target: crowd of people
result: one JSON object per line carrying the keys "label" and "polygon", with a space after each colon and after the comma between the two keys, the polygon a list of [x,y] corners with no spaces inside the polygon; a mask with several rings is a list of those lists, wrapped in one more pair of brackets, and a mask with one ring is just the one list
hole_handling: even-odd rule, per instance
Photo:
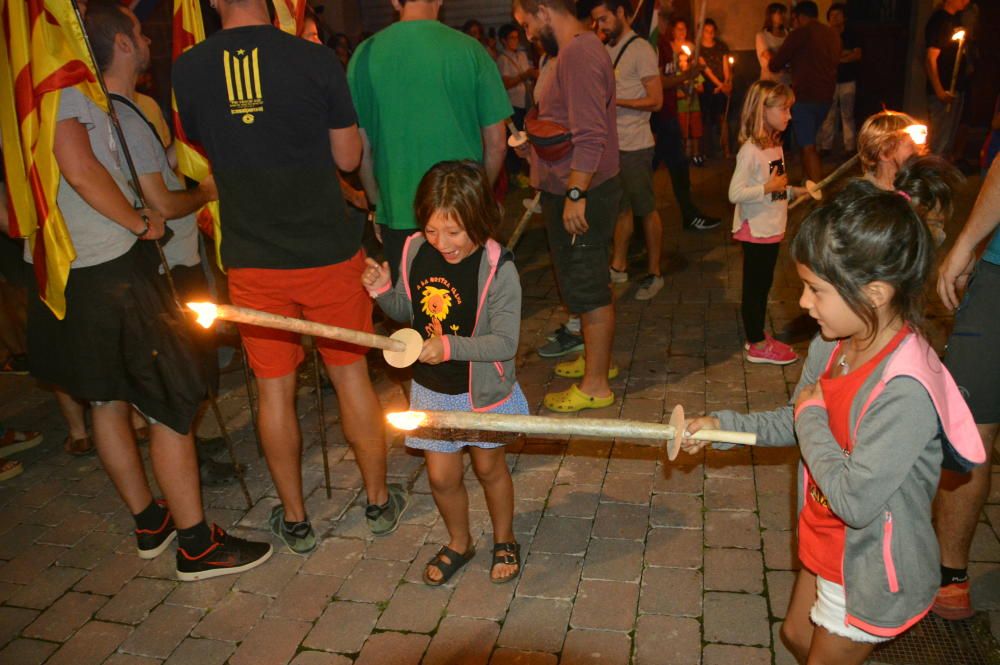
{"label": "crowd of people", "polygon": [[[406,388],[412,409],[525,415],[530,408],[515,374],[521,318],[521,284],[513,254],[499,243],[498,179],[525,177],[538,196],[557,286],[570,319],[537,352],[544,357],[578,356],[555,364],[554,374],[580,380],[543,398],[545,409],[566,414],[614,404],[615,285],[628,281],[628,245],[638,218],[645,238],[648,265],[634,297],[650,301],[662,290],[663,221],[657,207],[652,174],[664,164],[686,230],[698,233],[720,226],[693,203],[689,170],[716,150],[733,84],[728,51],[709,19],[692,45],[687,21],[661,2],[653,37],[634,32],[629,0],[512,0],[512,18],[492,39],[475,20],[456,31],[437,20],[442,0],[392,0],[400,20],[351,48],[349,40],[325,36],[319,17],[310,12],[299,36],[273,27],[265,0],[212,0],[223,28],[176,59],[172,75],[180,134],[203,149],[213,174],[194,186],[177,177],[175,152],[159,115],[134,90],[150,59],[149,42],[133,12],[115,1],[84,1],[85,27],[123,132],[119,138],[105,111],[74,88],[62,91],[54,154],[61,174],[58,202],[76,251],[66,291],[66,316],[59,319],[41,300],[18,252],[4,252],[4,308],[14,330],[23,330],[14,285],[27,286],[26,332],[3,341],[12,352],[4,371],[29,373],[91,411],[94,448],[134,521],[138,557],[157,558],[176,539],[177,578],[195,580],[250,570],[273,555],[271,543],[239,538],[204,520],[195,432],[204,400],[217,390],[218,364],[212,339],[196,333],[165,286],[168,274],[183,300],[215,297],[249,308],[371,333],[375,303],[387,318],[416,329],[424,341]],[[760,444],[800,448],[798,553],[801,564],[781,635],[799,662],[863,663],[877,644],[900,635],[932,610],[949,620],[970,617],[968,555],[975,524],[989,489],[988,452],[998,432],[999,327],[991,311],[1000,290],[1000,161],[988,167],[977,203],[937,274],[937,291],[957,318],[943,364],[923,335],[924,295],[962,177],[946,159],[966,87],[944,88],[952,30],[966,1],[947,0],[927,26],[931,128],[905,113],[883,110],[855,129],[853,106],[861,49],[845,25],[846,7],[835,2],[821,24],[815,2],[797,2],[788,32],[784,4],[770,4],[755,45],[762,72],[743,97],[729,199],[734,206],[731,234],[743,253],[742,316],[745,361],[786,366],[801,359],[765,329],[766,307],[779,251],[785,239],[803,285],[799,305],[819,324],[788,406],[765,413],[716,412],[688,421],[682,446],[692,454],[706,445],[689,437],[702,427],[756,432]],[[432,494],[449,536],[422,573],[427,585],[442,585],[474,557],[462,452],[468,451],[492,521],[491,582],[505,584],[521,573],[521,551],[513,530],[514,491],[501,434],[421,429],[406,437],[405,446],[423,453]],[[305,356],[298,334],[240,323],[241,347],[257,384],[259,438],[279,499],[269,518],[270,531],[292,552],[307,556],[320,543],[302,497],[302,437],[296,412],[297,368]],[[362,346],[317,338],[317,349],[340,402],[340,422],[364,481],[366,524],[375,537],[394,532],[410,500],[406,487],[388,483],[383,419]],[[831,188],[792,235],[788,228],[789,205],[815,192],[790,180],[783,150],[793,133],[807,179],[822,179],[821,149],[830,149],[837,126],[863,173],[838,191]],[[216,199],[220,204],[225,291],[213,290],[194,213]],[[38,445],[40,434],[0,427],[0,457]],[[136,428],[147,428],[153,472],[164,498],[154,497],[136,443]],[[81,415],[66,444],[67,453],[87,453],[91,444]],[[382,257],[369,256],[362,245],[368,219],[373,222]],[[16,461],[2,460],[0,481],[21,471]]]}

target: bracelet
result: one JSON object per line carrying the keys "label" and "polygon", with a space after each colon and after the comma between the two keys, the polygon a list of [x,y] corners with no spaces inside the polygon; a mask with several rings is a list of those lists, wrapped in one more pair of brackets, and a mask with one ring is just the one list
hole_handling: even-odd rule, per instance
{"label": "bracelet", "polygon": [[140,232],[131,231],[136,237],[141,238],[146,235],[149,231],[150,227],[150,222],[148,216],[144,214],[140,213],[140,216],[144,223],[144,229]]}

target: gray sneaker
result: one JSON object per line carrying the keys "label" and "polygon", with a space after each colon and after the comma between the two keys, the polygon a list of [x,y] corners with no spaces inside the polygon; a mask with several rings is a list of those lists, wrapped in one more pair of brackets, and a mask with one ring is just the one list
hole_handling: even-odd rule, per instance
{"label": "gray sneaker", "polygon": [[637,291],[635,295],[635,300],[644,301],[652,299],[664,286],[664,280],[662,276],[658,275],[647,275],[640,283]]}
{"label": "gray sneaker", "polygon": [[375,536],[382,536],[390,534],[398,527],[401,517],[408,505],[409,494],[403,487],[397,484],[388,484],[388,500],[381,506],[370,504],[366,507],[365,514],[369,529]]}
{"label": "gray sneaker", "polygon": [[548,342],[537,349],[537,352],[540,357],[547,358],[559,357],[571,353],[583,351],[584,347],[584,341],[582,335],[569,332],[567,328],[563,325],[558,328],[550,337]]}
{"label": "gray sneaker", "polygon": [[269,523],[272,533],[280,538],[293,553],[304,555],[314,551],[319,543],[309,520],[296,523],[289,529],[284,519],[285,512],[282,505],[278,505],[273,508],[269,519]]}
{"label": "gray sneaker", "polygon": [[628,282],[628,275],[627,271],[620,271],[612,267],[609,268],[610,276],[610,280],[612,284],[620,284]]}

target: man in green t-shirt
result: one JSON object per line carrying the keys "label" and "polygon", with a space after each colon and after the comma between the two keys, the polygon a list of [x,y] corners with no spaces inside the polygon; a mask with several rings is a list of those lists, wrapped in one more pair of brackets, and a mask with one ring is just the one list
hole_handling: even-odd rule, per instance
{"label": "man in green t-shirt", "polygon": [[482,162],[492,182],[503,165],[506,148],[505,120],[513,111],[496,65],[479,42],[437,21],[442,0],[391,0],[401,19],[360,44],[348,66],[348,80],[358,117],[364,145],[361,178],[374,210],[377,204],[377,228],[395,282],[404,240],[417,229],[412,202],[420,179],[434,164],[446,160],[472,159]]}

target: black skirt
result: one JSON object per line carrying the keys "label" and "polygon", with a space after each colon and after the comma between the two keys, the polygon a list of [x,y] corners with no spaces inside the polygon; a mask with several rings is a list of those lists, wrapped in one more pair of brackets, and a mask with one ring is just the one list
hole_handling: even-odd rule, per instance
{"label": "black skirt", "polygon": [[59,387],[76,398],[91,401],[123,401],[133,404],[146,415],[185,435],[189,432],[200,403],[206,396],[205,385],[189,334],[190,322],[178,310],[169,294],[164,277],[158,273],[158,260],[155,249],[150,243],[139,241],[125,255],[99,265],[71,270],[66,290],[66,316],[61,322],[39,298],[36,284],[30,284],[28,320],[29,370],[36,378]]}

